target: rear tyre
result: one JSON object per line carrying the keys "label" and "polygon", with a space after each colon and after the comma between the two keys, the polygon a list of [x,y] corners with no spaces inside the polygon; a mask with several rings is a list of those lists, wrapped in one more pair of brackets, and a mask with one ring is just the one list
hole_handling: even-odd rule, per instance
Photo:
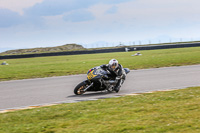
{"label": "rear tyre", "polygon": [[74,94],[79,95],[81,95],[86,92],[83,90],[89,85],[85,82],[82,82],[76,86],[74,90]]}

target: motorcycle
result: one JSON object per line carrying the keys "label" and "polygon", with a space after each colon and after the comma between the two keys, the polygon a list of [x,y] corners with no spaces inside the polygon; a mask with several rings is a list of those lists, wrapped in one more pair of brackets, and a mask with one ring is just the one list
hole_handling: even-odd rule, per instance
{"label": "motorcycle", "polygon": [[122,82],[120,83],[121,85],[123,84],[126,77],[126,73],[127,74],[131,71],[127,68],[123,68],[123,72],[124,74],[120,78],[118,77],[114,79],[113,79],[109,76],[110,74],[109,72],[104,70],[100,67],[95,67],[91,69],[87,72],[87,80],[84,81],[80,83],[75,87],[74,92],[77,95],[81,95],[88,91],[106,91],[110,92],[114,91],[118,92],[120,90],[114,90],[114,89],[118,82]]}

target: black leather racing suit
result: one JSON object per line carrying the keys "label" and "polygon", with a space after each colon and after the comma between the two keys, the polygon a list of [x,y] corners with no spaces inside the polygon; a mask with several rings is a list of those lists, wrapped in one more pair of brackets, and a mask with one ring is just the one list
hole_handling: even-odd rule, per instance
{"label": "black leather racing suit", "polygon": [[120,77],[120,79],[114,89],[117,93],[118,92],[120,88],[122,83],[122,78],[124,81],[125,77],[126,76],[122,76],[124,75],[123,68],[124,67],[120,64],[118,64],[118,66],[114,71],[110,69],[108,64],[105,64],[100,66],[103,70],[111,72],[110,73],[110,75],[107,75],[113,79],[116,79],[116,77]]}

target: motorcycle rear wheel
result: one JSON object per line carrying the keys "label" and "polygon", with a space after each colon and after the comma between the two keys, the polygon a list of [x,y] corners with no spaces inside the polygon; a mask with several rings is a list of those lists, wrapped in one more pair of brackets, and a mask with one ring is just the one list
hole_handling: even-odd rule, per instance
{"label": "motorcycle rear wheel", "polygon": [[89,85],[85,82],[82,82],[76,86],[74,90],[74,94],[79,95],[81,95],[86,92],[83,90]]}

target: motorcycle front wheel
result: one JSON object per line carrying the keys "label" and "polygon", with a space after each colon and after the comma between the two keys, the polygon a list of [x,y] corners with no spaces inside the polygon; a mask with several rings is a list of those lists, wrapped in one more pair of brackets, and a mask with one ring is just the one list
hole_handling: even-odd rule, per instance
{"label": "motorcycle front wheel", "polygon": [[84,90],[88,85],[88,83],[87,83],[83,81],[84,82],[82,82],[76,86],[74,90],[74,94],[79,95],[81,95],[86,92]]}

